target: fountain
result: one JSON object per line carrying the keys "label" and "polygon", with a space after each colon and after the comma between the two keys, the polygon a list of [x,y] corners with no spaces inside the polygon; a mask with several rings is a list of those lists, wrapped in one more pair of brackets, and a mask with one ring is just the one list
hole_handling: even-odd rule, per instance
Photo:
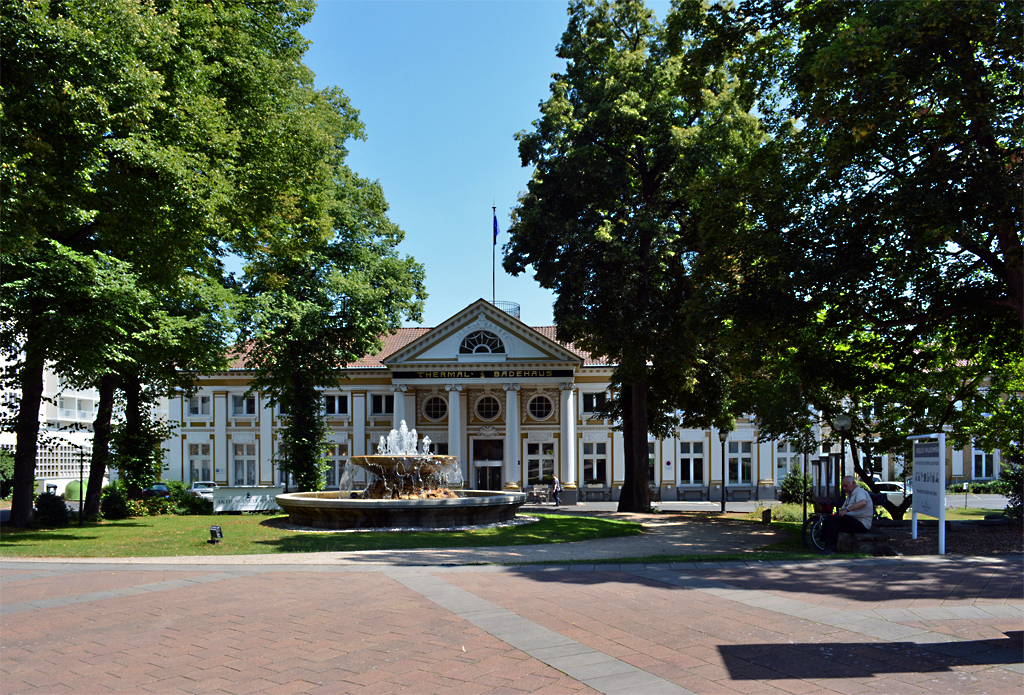
{"label": "fountain", "polygon": [[[377,455],[352,456],[346,466],[338,492],[330,491],[281,494],[276,497],[279,506],[287,512],[293,525],[330,529],[375,528],[440,528],[491,524],[514,519],[517,508],[525,503],[525,494],[519,493],[461,490],[462,476],[457,457],[429,454],[430,440],[426,436],[420,443],[415,429],[409,430],[403,420],[399,429],[380,439]],[[364,492],[353,492],[351,485],[354,465],[372,474]]]}

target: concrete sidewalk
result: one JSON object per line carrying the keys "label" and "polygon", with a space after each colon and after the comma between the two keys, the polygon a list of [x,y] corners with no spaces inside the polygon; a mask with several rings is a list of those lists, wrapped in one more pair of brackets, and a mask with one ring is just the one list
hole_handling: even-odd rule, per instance
{"label": "concrete sidewalk", "polygon": [[[652,531],[639,537],[550,546],[443,551],[81,561],[0,560],[0,689],[4,693],[494,693],[987,693],[1019,693],[1024,685],[1021,632],[1024,627],[1024,564],[1021,557],[835,560],[780,563],[707,562],[672,564],[622,564],[611,558],[651,555],[651,549],[738,548],[742,534],[722,524],[723,538],[699,538],[711,525],[647,517]],[[589,556],[590,564],[445,566],[491,558],[508,563],[556,558],[566,562]],[[775,533],[769,528],[743,524],[747,532]],[[747,541],[754,547],[771,541],[768,535]]]}

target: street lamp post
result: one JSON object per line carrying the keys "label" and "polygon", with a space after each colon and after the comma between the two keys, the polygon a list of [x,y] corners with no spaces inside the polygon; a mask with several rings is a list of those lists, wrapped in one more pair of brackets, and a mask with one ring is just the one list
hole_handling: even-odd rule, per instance
{"label": "street lamp post", "polygon": [[846,434],[852,427],[852,420],[847,414],[840,414],[835,417],[832,422],[833,430],[840,432],[841,444],[841,452],[839,462],[836,472],[836,499],[838,500],[840,496],[841,482],[841,472],[845,465],[845,438]]}
{"label": "street lamp post", "polygon": [[722,477],[721,512],[724,514],[726,510],[727,486],[727,468],[725,452],[725,444],[728,438],[729,431],[725,429],[720,429],[718,434],[721,444]]}

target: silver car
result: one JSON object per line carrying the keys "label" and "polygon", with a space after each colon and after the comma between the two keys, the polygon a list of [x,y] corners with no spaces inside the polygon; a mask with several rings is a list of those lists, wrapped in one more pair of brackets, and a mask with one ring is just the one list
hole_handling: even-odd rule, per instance
{"label": "silver car", "polygon": [[212,501],[213,497],[213,490],[217,488],[217,484],[211,481],[193,481],[190,490],[192,495],[205,498]]}

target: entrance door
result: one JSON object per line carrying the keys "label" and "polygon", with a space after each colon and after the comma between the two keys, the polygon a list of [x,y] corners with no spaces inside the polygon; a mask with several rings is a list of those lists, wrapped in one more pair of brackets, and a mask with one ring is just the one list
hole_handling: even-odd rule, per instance
{"label": "entrance door", "polygon": [[503,452],[504,440],[500,439],[488,440],[478,439],[473,441],[473,464],[476,470],[476,489],[501,491],[503,483],[502,478]]}

